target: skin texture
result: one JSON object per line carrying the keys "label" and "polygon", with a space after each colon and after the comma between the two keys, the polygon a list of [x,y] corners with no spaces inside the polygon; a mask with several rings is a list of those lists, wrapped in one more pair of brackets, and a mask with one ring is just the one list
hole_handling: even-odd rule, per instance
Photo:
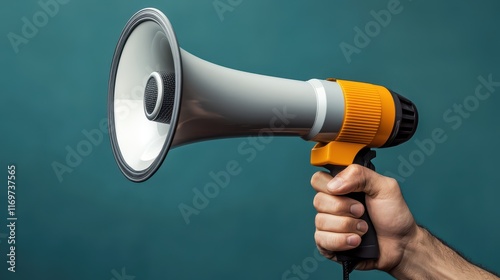
{"label": "skin texture", "polygon": [[423,228],[417,225],[403,197],[399,186],[396,180],[381,175],[367,168],[355,164],[348,167],[334,178],[325,172],[317,172],[312,176],[311,184],[317,192],[313,203],[318,213],[315,220],[316,227],[315,240],[320,252],[329,259],[336,260],[334,251],[342,251],[354,248],[360,244],[362,235],[367,231],[368,225],[363,220],[359,219],[365,210],[362,204],[343,195],[352,192],[366,192],[366,205],[377,234],[381,256],[377,259],[360,262],[355,268],[362,270],[378,269],[389,273],[398,279],[500,279],[488,272],[470,263]]}

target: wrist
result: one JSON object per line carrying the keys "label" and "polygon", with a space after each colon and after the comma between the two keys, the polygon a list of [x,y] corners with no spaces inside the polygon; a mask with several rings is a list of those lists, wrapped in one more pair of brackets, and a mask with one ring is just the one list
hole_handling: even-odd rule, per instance
{"label": "wrist", "polygon": [[457,279],[457,268],[466,264],[462,257],[445,245],[424,228],[418,226],[414,238],[410,239],[406,245],[401,262],[389,273],[397,279]]}
{"label": "wrist", "polygon": [[470,263],[449,247],[444,244],[425,229],[418,226],[414,237],[408,241],[405,248],[403,248],[403,256],[399,264],[388,273],[397,279],[479,279],[483,280],[488,279],[500,279],[492,274]]}
{"label": "wrist", "polygon": [[430,248],[432,245],[432,239],[430,233],[418,225],[415,233],[411,239],[406,243],[404,248],[402,248],[403,252],[403,256],[399,264],[390,271],[387,272],[397,279],[414,279],[420,275],[424,275],[425,271],[428,270],[427,263],[432,256],[426,248]]}

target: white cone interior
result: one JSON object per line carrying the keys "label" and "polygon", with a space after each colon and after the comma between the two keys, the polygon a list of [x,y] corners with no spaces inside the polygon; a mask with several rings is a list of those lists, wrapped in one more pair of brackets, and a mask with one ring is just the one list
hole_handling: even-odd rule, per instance
{"label": "white cone interior", "polygon": [[139,171],[147,169],[159,155],[170,131],[170,125],[151,121],[146,116],[144,110],[144,88],[151,73],[157,71],[174,72],[174,65],[169,42],[162,28],[153,21],[145,21],[137,26],[127,39],[122,52],[116,75],[114,98],[114,120],[117,142],[124,161],[134,170]]}

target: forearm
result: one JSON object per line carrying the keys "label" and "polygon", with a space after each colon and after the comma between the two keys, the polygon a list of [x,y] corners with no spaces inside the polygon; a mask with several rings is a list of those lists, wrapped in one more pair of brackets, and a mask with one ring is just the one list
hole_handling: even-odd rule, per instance
{"label": "forearm", "polygon": [[389,272],[391,275],[398,279],[479,279],[483,280],[494,279],[500,279],[494,275],[470,263],[423,228],[419,227],[417,236],[412,242],[408,243],[404,251],[404,255],[399,265]]}

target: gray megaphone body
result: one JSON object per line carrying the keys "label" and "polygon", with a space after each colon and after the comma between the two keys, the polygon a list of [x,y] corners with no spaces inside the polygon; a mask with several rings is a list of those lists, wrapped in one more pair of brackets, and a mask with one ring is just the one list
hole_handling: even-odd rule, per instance
{"label": "gray megaphone body", "polygon": [[[356,161],[360,153],[372,147],[388,147],[407,141],[415,132],[418,118],[415,106],[407,99],[381,86],[350,81],[313,79],[306,81],[299,81],[254,74],[227,68],[202,60],[179,48],[172,26],[164,14],[155,9],[146,8],[133,15],[122,32],[113,57],[109,86],[108,115],[111,144],[115,158],[122,173],[129,179],[135,182],[147,180],[157,171],[171,148],[186,144],[210,139],[258,135],[264,129],[279,126],[272,134],[278,136],[297,136],[304,139],[318,142],[312,153],[311,163],[322,167],[346,166]],[[293,117],[282,123],[277,123],[277,111]],[[367,257],[377,257],[378,247],[377,252]]]}

